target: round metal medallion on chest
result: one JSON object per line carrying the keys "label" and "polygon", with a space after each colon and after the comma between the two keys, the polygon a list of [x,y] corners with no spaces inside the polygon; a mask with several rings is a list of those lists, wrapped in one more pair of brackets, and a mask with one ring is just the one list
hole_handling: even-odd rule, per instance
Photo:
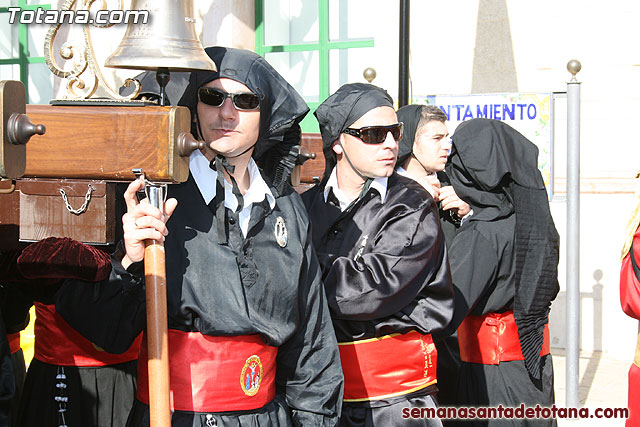
{"label": "round metal medallion on chest", "polygon": [[279,216],[276,221],[275,228],[274,232],[276,240],[280,247],[284,248],[287,244],[288,239],[288,235],[285,223],[283,218]]}

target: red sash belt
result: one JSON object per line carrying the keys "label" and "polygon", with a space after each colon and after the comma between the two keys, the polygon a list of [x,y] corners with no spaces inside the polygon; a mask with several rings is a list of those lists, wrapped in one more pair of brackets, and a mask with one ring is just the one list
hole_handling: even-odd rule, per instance
{"label": "red sash belt", "polygon": [[[490,313],[483,316],[467,316],[457,330],[461,360],[467,362],[491,365],[495,365],[505,361],[524,360],[520,344],[516,322],[512,310],[502,313]],[[550,353],[550,340],[548,324],[546,324],[543,333],[543,343],[540,355],[544,356]]]}
{"label": "red sash belt", "polygon": [[16,333],[7,334],[10,349],[10,353],[13,354],[19,351],[21,346],[20,337],[20,333],[18,332]]}
{"label": "red sash belt", "polygon": [[95,367],[122,363],[137,359],[141,338],[137,338],[129,350],[121,354],[114,354],[108,353],[96,346],[71,327],[55,310],[55,306],[35,302],[36,318],[34,326],[35,343],[34,348],[34,358],[46,363],[62,366]]}
{"label": "red sash belt", "polygon": [[[275,398],[275,382],[277,347],[265,345],[260,335],[232,336],[209,336],[196,332],[184,332],[170,329],[168,337],[169,349],[171,408],[175,410],[198,412],[218,412],[259,409]],[[138,380],[137,399],[145,403],[149,404],[148,361],[146,335],[141,346],[138,367]]]}
{"label": "red sash belt", "polygon": [[407,394],[424,388],[437,382],[436,377],[437,352],[430,334],[423,335],[414,330],[406,334],[395,334],[372,339],[339,343],[339,350],[345,379],[344,396],[344,401],[350,402],[374,400]]}

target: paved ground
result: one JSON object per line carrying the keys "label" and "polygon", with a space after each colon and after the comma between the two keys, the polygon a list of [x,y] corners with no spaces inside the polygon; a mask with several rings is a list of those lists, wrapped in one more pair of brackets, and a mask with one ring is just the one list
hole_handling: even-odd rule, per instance
{"label": "paved ground", "polygon": [[[591,409],[600,408],[622,408],[627,406],[628,379],[627,375],[631,361],[623,362],[613,358],[602,352],[582,353],[579,360],[579,398],[582,405]],[[564,406],[566,399],[565,355],[564,350],[552,349],[554,368],[556,407]],[[558,426],[573,427],[581,426],[594,427],[598,426],[609,427],[624,426],[624,420],[617,419],[597,420],[591,419],[587,420],[583,419],[572,421],[558,419]]]}

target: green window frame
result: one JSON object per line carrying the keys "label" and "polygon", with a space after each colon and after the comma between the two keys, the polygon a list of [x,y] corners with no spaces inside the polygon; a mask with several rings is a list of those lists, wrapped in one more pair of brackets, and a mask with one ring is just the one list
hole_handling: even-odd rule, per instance
{"label": "green window frame", "polygon": [[374,47],[374,38],[349,41],[330,41],[329,34],[329,0],[318,0],[318,22],[319,34],[317,43],[313,43],[278,45],[265,45],[264,26],[264,0],[255,0],[255,52],[264,57],[267,53],[292,52],[317,51],[319,58],[319,102],[307,102],[311,111],[301,123],[302,132],[319,132],[318,124],[313,114],[316,108],[330,95],[329,68],[329,59],[330,51],[336,49],[344,49]]}
{"label": "green window frame", "polygon": [[[28,24],[16,23],[12,25],[18,25],[18,57],[0,59],[0,65],[13,65],[18,64],[20,68],[20,81],[25,85],[26,97],[28,103],[29,101],[29,85],[28,81],[29,73],[29,64],[45,63],[45,58],[42,56],[31,56],[29,51],[28,34]],[[27,10],[34,11],[38,9],[48,10],[52,9],[51,4],[28,4],[26,0],[18,0],[16,5],[10,7],[19,7],[23,11]],[[0,19],[5,19],[5,22],[8,22],[9,7],[4,7],[0,7]]]}

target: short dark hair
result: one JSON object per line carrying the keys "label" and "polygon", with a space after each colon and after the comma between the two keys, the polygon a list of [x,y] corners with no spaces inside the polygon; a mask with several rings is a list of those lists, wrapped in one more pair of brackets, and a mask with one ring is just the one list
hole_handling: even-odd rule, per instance
{"label": "short dark hair", "polygon": [[434,105],[424,105],[421,109],[421,116],[419,120],[418,124],[416,128],[416,134],[425,126],[431,121],[438,121],[444,123],[447,121],[447,117],[445,113],[438,107]]}

